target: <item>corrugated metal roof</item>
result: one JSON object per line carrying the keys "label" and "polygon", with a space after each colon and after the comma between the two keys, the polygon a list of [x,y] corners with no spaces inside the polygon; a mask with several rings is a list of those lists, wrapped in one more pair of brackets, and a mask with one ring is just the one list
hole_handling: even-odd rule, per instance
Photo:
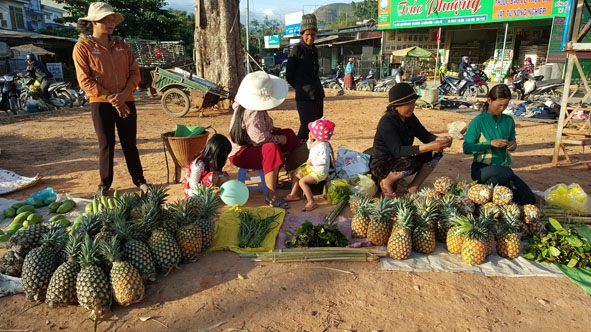
{"label": "corrugated metal roof", "polygon": [[65,41],[69,41],[73,43],[77,42],[77,39],[70,38],[57,36],[47,35],[29,32],[24,32],[9,30],[0,29],[0,38],[11,38],[16,39],[20,38],[41,39],[51,39]]}

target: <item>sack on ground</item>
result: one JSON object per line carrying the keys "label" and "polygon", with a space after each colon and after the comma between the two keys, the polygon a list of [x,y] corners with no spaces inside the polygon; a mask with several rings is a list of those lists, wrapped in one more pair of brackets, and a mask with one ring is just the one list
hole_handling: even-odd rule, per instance
{"label": "sack on ground", "polygon": [[547,203],[553,205],[566,209],[580,212],[591,213],[591,199],[577,183],[573,183],[567,186],[564,184],[557,184],[547,189],[544,194],[544,197]]}
{"label": "sack on ground", "polygon": [[336,176],[339,178],[344,178],[348,179],[358,174],[365,174],[369,172],[369,165],[370,155],[360,152],[351,150],[340,146],[337,151],[337,157],[335,163]]}

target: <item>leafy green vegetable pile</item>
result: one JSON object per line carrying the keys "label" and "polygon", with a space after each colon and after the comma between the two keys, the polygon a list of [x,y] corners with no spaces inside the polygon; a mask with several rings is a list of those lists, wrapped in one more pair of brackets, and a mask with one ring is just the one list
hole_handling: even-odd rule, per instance
{"label": "leafy green vegetable pile", "polygon": [[313,225],[310,221],[306,220],[301,227],[296,228],[297,235],[292,237],[290,240],[286,241],[286,247],[343,247],[349,244],[348,238],[338,230],[337,226],[333,224],[321,224]]}
{"label": "leafy green vegetable pile", "polygon": [[551,229],[549,232],[535,235],[529,244],[524,247],[524,253],[523,257],[530,260],[540,261],[566,265],[570,267],[587,267],[591,266],[591,245],[587,239],[583,237],[573,228],[565,228],[555,219],[549,217],[549,225]]}

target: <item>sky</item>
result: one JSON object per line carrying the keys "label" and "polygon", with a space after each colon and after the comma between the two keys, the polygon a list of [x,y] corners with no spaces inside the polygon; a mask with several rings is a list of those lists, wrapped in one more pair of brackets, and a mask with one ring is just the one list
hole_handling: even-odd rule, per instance
{"label": "sky", "polygon": [[[289,3],[283,1],[271,0],[249,0],[248,5],[250,14],[250,20],[254,19],[261,20],[267,16],[271,19],[276,19],[283,23],[284,23],[284,15],[287,14],[299,11],[303,11],[305,13],[310,13],[321,6],[334,3],[350,3],[352,0],[309,0],[289,1]],[[194,13],[194,1],[190,0],[167,0],[168,6],[164,8],[171,8],[181,10],[192,13]],[[247,4],[247,0],[240,0],[240,6],[241,22],[245,21],[246,10]]]}

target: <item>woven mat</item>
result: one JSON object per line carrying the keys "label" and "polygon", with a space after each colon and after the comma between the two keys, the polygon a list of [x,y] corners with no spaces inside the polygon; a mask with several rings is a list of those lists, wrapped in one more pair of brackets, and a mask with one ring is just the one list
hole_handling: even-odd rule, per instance
{"label": "woven mat", "polygon": [[5,169],[0,169],[0,195],[2,195],[14,192],[35,185],[42,177],[39,173],[34,177],[24,177],[13,172]]}

